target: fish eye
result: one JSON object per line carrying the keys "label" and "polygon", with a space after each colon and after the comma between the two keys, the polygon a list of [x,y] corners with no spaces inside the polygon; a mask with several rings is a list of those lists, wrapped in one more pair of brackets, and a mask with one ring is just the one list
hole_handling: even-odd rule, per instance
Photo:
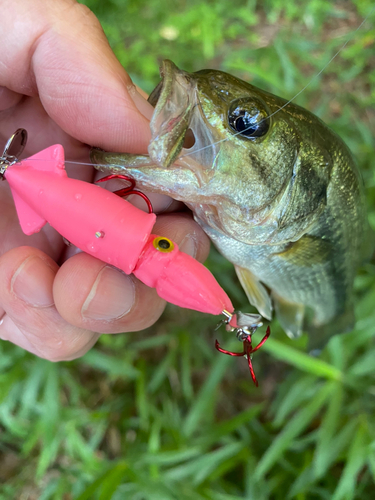
{"label": "fish eye", "polygon": [[159,251],[164,253],[168,253],[173,251],[174,247],[174,245],[172,241],[167,238],[163,237],[158,237],[153,240],[153,246]]}
{"label": "fish eye", "polygon": [[252,99],[237,99],[231,103],[228,113],[228,122],[231,129],[242,136],[250,139],[264,136],[268,131],[270,127],[270,121],[266,109]]}

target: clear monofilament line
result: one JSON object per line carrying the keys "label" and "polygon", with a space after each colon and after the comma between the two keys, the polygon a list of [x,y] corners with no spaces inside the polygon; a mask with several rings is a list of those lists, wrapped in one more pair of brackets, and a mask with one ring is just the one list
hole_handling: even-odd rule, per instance
{"label": "clear monofilament line", "polygon": [[[85,166],[94,167],[102,167],[108,169],[112,166],[109,164],[99,164],[87,162],[82,162],[70,160],[65,160],[64,163],[67,164],[81,165]],[[19,162],[21,162],[27,159],[27,161],[40,161],[36,158],[23,158],[25,159],[20,159]],[[50,160],[42,160],[45,162],[50,161],[48,162],[53,162],[54,160],[52,159]]]}
{"label": "clear monofilament line", "polygon": [[[277,110],[263,119],[259,124],[268,119],[274,116],[290,104],[310,86],[312,82],[316,80],[345,48],[371,16],[375,10],[375,5],[355,30],[354,30],[343,44],[322,68],[310,79],[308,83],[289,100]],[[187,152],[177,158],[180,159],[188,157],[229,140],[229,138],[225,138],[208,145],[190,152]],[[96,164],[84,162],[80,162],[71,160],[66,160],[65,163],[79,165],[95,167],[95,168],[102,167],[108,169],[112,166],[109,164]],[[252,127],[249,127],[241,132],[232,133],[232,137],[236,137]]]}
{"label": "clear monofilament line", "polygon": [[[259,122],[259,124],[269,119],[278,113],[290,104],[310,86],[312,82],[316,80],[326,69],[333,61],[345,48],[348,44],[367,21],[375,10],[375,5],[355,30],[351,33],[349,37],[337,51],[323,67],[310,79],[308,83],[289,100],[275,112],[269,115]],[[209,148],[227,141],[230,139],[228,138],[224,138],[212,144],[203,147],[180,156],[179,158],[187,157]],[[239,132],[234,133],[231,137],[235,137],[242,134],[251,128],[251,126]]]}

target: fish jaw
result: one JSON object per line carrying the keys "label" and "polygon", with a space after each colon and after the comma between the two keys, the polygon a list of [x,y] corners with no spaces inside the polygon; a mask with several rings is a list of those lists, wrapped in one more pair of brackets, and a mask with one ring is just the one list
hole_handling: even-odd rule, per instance
{"label": "fish jaw", "polygon": [[196,195],[199,188],[199,181],[192,170],[185,168],[166,168],[160,167],[148,156],[106,152],[98,148],[92,148],[90,154],[90,158],[96,169],[105,173],[109,173],[129,175],[136,181],[137,187],[156,193],[170,196],[179,201],[182,201]]}
{"label": "fish jaw", "polygon": [[[160,167],[167,168],[171,166],[180,155],[199,153],[195,160],[200,165],[200,169],[211,169],[218,148],[212,147],[206,148],[207,144],[213,144],[221,139],[216,130],[210,126],[204,119],[197,92],[197,80],[193,74],[180,70],[172,61],[164,60],[160,68],[161,81],[149,97],[149,102],[156,107],[150,123],[151,139],[148,149],[149,156],[154,163]],[[184,148],[184,140],[189,129],[194,133],[194,147],[188,150]]]}

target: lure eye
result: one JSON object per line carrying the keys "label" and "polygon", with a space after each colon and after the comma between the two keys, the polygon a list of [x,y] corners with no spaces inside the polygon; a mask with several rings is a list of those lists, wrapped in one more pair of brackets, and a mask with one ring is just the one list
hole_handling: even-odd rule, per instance
{"label": "lure eye", "polygon": [[267,133],[270,127],[270,122],[267,111],[261,104],[252,99],[237,99],[231,103],[228,113],[228,122],[231,129],[238,134],[249,139],[262,137]]}
{"label": "lure eye", "polygon": [[172,241],[164,237],[158,237],[154,239],[153,244],[156,249],[157,250],[164,253],[168,253],[173,251],[174,249],[174,245]]}

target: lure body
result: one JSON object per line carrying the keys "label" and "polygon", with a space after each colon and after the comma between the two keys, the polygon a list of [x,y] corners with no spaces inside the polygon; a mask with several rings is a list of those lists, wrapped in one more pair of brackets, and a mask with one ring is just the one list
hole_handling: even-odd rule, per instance
{"label": "lure body", "polygon": [[120,269],[127,274],[132,273],[144,283],[155,288],[160,297],[179,306],[217,315],[221,314],[223,310],[233,312],[233,307],[230,300],[208,269],[187,254],[180,252],[176,244],[165,238],[151,234],[156,218],[155,214],[146,214],[115,194],[95,185],[69,178],[66,173],[64,165],[64,152],[62,146],[56,144],[29,158],[8,167],[5,176],[11,188],[22,230],[29,235],[39,231],[47,222],[69,241],[83,251],[99,259]]}

